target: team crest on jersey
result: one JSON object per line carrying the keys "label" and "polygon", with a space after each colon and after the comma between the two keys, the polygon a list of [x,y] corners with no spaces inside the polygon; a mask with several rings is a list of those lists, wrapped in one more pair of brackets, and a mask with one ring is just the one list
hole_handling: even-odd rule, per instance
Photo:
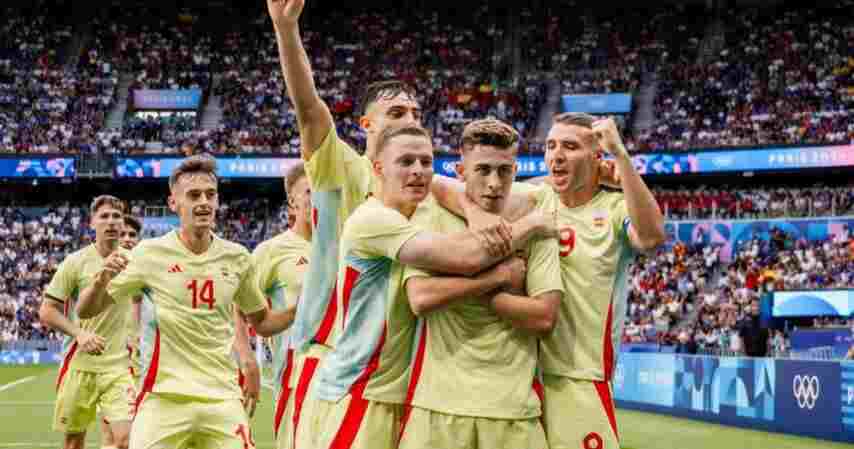
{"label": "team crest on jersey", "polygon": [[298,261],[297,260],[296,266],[300,266],[303,265],[308,264],[308,261],[306,257],[302,256],[301,256]]}
{"label": "team crest on jersey", "polygon": [[572,252],[574,250],[576,237],[574,229],[571,227],[565,227],[560,230],[559,237],[559,257],[568,257]]}
{"label": "team crest on jersey", "polygon": [[594,211],[592,215],[593,217],[593,227],[603,227],[608,217],[607,212],[603,211]]}

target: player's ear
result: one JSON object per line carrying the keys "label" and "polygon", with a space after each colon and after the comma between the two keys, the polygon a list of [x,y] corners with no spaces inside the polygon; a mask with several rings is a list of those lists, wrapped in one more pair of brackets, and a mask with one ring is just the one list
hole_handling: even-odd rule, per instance
{"label": "player's ear", "polygon": [[170,192],[170,194],[168,198],[168,204],[169,208],[172,212],[177,214],[178,210],[177,203],[175,199],[174,192]]}
{"label": "player's ear", "polygon": [[458,160],[454,166],[454,169],[458,179],[462,181],[465,181],[465,172],[464,165],[462,157],[460,160]]}
{"label": "player's ear", "polygon": [[365,130],[366,131],[368,131],[372,125],[371,120],[367,115],[364,115],[359,118],[359,126]]}
{"label": "player's ear", "polygon": [[381,178],[382,176],[382,163],[380,159],[376,158],[372,163],[374,173],[377,177]]}

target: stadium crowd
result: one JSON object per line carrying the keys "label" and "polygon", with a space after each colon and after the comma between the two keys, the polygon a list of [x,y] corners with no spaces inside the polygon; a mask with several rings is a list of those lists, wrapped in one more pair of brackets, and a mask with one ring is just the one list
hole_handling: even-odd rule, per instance
{"label": "stadium crowd", "polygon": [[[541,70],[520,74],[516,83],[495,82],[493,69],[507,63],[508,57],[496,44],[508,36],[486,8],[475,9],[467,19],[450,19],[428,11],[399,17],[367,12],[343,17],[341,12],[314,19],[303,35],[321,96],[332,105],[340,135],[361,148],[365,138],[357,122],[359,88],[369,81],[384,78],[401,78],[417,86],[426,124],[434,134],[437,152],[455,151],[461,123],[490,114],[512,123],[525,138],[524,151],[541,151],[536,132],[537,116],[545,99],[545,81],[553,76],[562,82],[562,93],[639,93],[645,73],[656,72],[655,124],[627,141],[632,151],[791,143],[848,143],[854,140],[854,123],[850,116],[854,100],[854,62],[851,39],[854,28],[837,12],[851,6],[851,0],[839,0],[835,8],[796,11],[784,8],[767,14],[750,9],[728,11],[723,18],[728,25],[726,45],[710,62],[698,58],[709,20],[694,7],[656,8],[644,12],[592,13],[578,17],[558,14],[563,6],[553,6],[548,20],[526,8],[520,19],[524,60]],[[299,146],[293,110],[284,93],[273,32],[265,13],[235,16],[242,26],[216,33],[216,21],[199,13],[170,15],[141,6],[108,10],[94,19],[91,34],[85,36],[80,58],[66,58],[71,26],[44,26],[58,19],[44,15],[8,14],[0,32],[5,44],[0,51],[0,152],[121,152],[142,151],[235,153],[248,152],[295,154]],[[224,114],[218,126],[202,129],[199,121],[170,133],[142,132],[131,107],[122,130],[104,128],[105,117],[117,99],[118,79],[126,73],[130,78],[129,90],[145,88],[202,88],[205,108],[212,94]],[[353,41],[353,29],[372,37],[365,41]],[[472,23],[486,24],[482,32],[475,32]]]}

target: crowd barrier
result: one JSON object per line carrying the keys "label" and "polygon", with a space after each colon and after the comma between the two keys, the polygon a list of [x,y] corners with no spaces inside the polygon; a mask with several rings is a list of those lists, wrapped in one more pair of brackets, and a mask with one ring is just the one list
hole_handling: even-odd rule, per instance
{"label": "crowd barrier", "polygon": [[621,352],[613,382],[614,396],[618,407],[656,413],[726,425],[846,442],[854,442],[854,362],[732,357],[696,356],[680,354]]}

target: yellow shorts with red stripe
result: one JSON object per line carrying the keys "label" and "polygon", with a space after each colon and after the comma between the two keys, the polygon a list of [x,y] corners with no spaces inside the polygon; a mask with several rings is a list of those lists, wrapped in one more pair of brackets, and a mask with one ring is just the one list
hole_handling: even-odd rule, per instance
{"label": "yellow shorts with red stripe", "polygon": [[109,372],[97,373],[68,369],[61,372],[57,382],[57,398],[55,404],[53,429],[67,434],[84,433],[96,419],[98,411],[106,422],[130,421],[132,417],[133,404],[135,392],[130,372],[125,368]]}
{"label": "yellow shorts with red stripe", "polygon": [[410,410],[403,426],[399,449],[427,449],[444,448],[467,449],[547,449],[545,432],[539,418],[512,420],[450,415],[416,407]]}
{"label": "yellow shorts with red stripe", "polygon": [[309,393],[318,368],[321,361],[330,350],[324,345],[314,344],[304,353],[296,356],[293,350],[288,350],[285,371],[283,375],[281,390],[275,407],[274,422],[274,433],[277,444],[277,449],[293,449],[296,445],[298,429],[303,421],[312,419],[311,414],[315,408],[305,406],[311,401]]}
{"label": "yellow shorts with red stripe", "polygon": [[372,401],[363,398],[360,393],[351,393],[336,402],[321,400],[307,400],[302,411],[305,417],[297,430],[297,448],[328,449],[396,449],[399,437],[400,421],[402,416],[403,406],[398,404],[391,404]]}
{"label": "yellow shorts with red stripe", "polygon": [[612,393],[609,383],[602,381],[581,380],[543,374],[544,402],[543,400],[544,423],[549,449],[616,449],[620,448]]}
{"label": "yellow shorts with red stripe", "polygon": [[129,447],[135,449],[163,449],[186,448],[251,449],[255,447],[254,440],[249,427],[248,418],[240,399],[223,400],[207,400],[185,396],[153,393],[147,393],[138,408],[130,438]]}

